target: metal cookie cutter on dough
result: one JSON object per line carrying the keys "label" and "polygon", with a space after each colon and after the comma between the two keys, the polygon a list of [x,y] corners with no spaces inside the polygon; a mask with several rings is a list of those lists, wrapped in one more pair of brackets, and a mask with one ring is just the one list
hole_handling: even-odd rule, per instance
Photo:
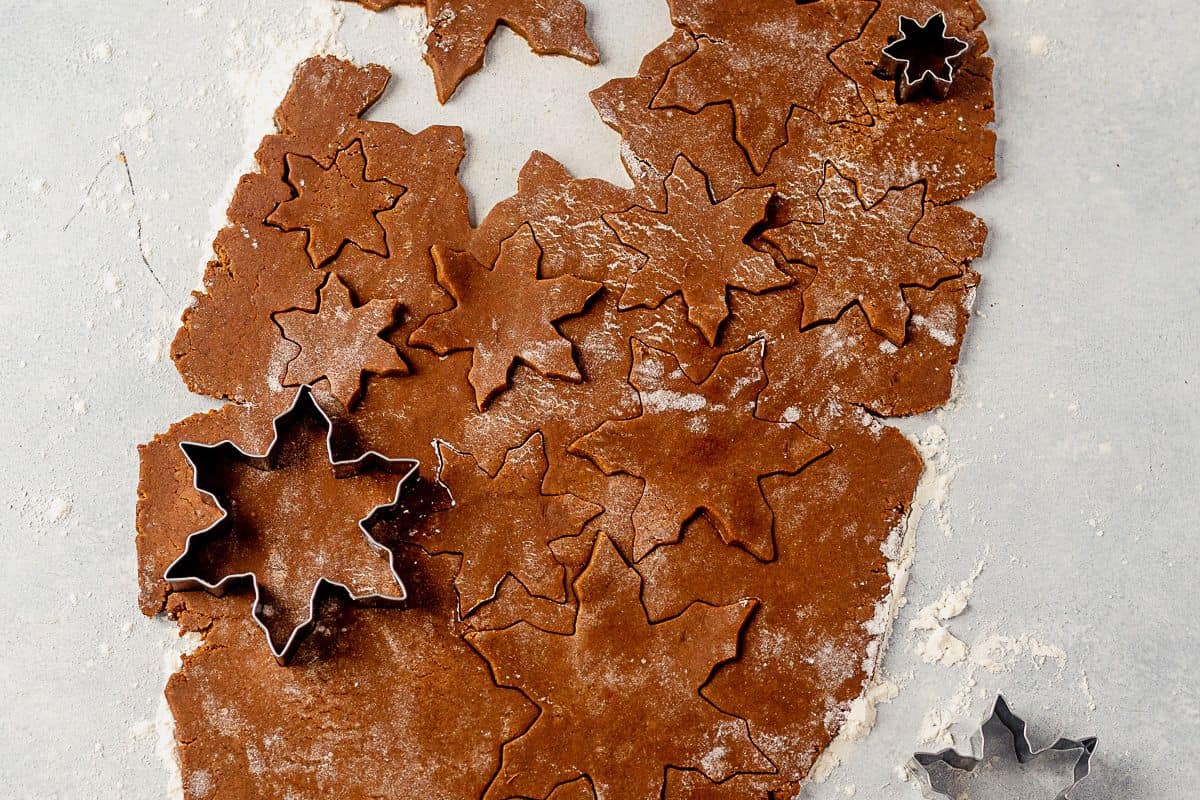
{"label": "metal cookie cutter on dough", "polygon": [[[380,605],[400,604],[407,598],[407,592],[396,569],[394,553],[370,535],[367,524],[378,511],[398,505],[410,478],[418,471],[419,461],[412,459],[393,459],[371,450],[351,460],[336,460],[333,451],[333,421],[313,398],[311,386],[305,385],[299,388],[291,404],[272,420],[273,437],[264,454],[247,453],[228,439],[212,444],[186,441],[179,444],[193,471],[193,488],[213,501],[222,516],[209,526],[189,534],[182,554],[165,570],[163,577],[173,588],[184,590],[200,589],[222,597],[234,582],[249,578],[255,590],[252,617],[265,635],[272,654],[280,665],[287,665],[302,639],[316,626],[316,599],[326,586],[340,588],[355,602]],[[355,475],[365,468],[376,467],[399,475],[392,501],[376,506],[357,523],[370,546],[386,555],[389,568],[399,590],[395,595],[376,594],[356,595],[344,584],[321,577],[314,584],[306,620],[293,630],[282,647],[278,649],[261,613],[263,605],[258,575],[252,571],[228,575],[213,584],[195,575],[181,574],[180,566],[190,556],[193,540],[230,523],[230,514],[218,497],[200,486],[199,469],[193,454],[231,448],[239,453],[249,462],[265,470],[272,469],[280,441],[280,422],[299,409],[302,403],[307,403],[319,413],[327,429],[326,448],[330,465],[336,477]]]}
{"label": "metal cookie cutter on dough", "polygon": [[939,763],[960,771],[971,772],[982,763],[985,750],[985,729],[994,720],[999,721],[1011,734],[1017,763],[1025,764],[1051,752],[1079,752],[1073,771],[1072,781],[1053,800],[1067,800],[1071,792],[1090,772],[1090,763],[1098,742],[1097,737],[1088,737],[1078,740],[1060,737],[1052,745],[1035,751],[1029,740],[1025,721],[1013,713],[1002,695],[997,695],[989,715],[982,721],[979,731],[971,736],[970,751],[979,755],[964,755],[951,748],[932,753],[918,752],[909,760],[909,769],[919,780],[923,793],[932,800],[954,800],[950,796],[934,787],[928,767]]}
{"label": "metal cookie cutter on dough", "polygon": [[897,103],[908,102],[924,92],[943,99],[948,96],[955,74],[954,63],[968,51],[968,43],[959,38],[947,35],[945,17],[941,11],[930,16],[923,25],[915,19],[901,15],[898,22],[899,35],[883,48],[878,75],[895,78]]}

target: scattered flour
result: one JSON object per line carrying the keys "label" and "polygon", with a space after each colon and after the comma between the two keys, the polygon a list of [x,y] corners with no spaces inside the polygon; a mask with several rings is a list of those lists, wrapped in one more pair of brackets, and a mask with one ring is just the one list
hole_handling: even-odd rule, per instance
{"label": "scattered flour", "polygon": [[917,651],[926,663],[940,663],[948,667],[961,662],[968,656],[968,647],[963,641],[949,632],[944,623],[958,616],[964,612],[973,593],[975,581],[981,573],[986,563],[986,555],[980,561],[971,575],[956,586],[947,587],[938,600],[922,609],[910,623],[910,631],[926,631],[930,633],[924,642],[918,646]]}
{"label": "scattered flour", "polygon": [[932,465],[935,485],[930,489],[930,500],[933,504],[939,528],[947,538],[952,538],[955,532],[950,520],[946,503],[950,487],[963,463],[950,463],[946,446],[948,438],[944,429],[940,425],[932,424],[915,442],[916,447],[927,465]]}
{"label": "scattered flour", "polygon": [[1083,695],[1087,701],[1088,711],[1094,711],[1097,709],[1097,702],[1091,690],[1088,676],[1085,671],[1081,670],[1079,681],[1077,685]]}
{"label": "scattered flour", "polygon": [[411,14],[396,13],[391,15],[399,29],[399,34],[398,38],[405,48],[411,48],[424,55],[427,49],[427,39],[432,29],[427,23],[423,8],[419,13]]}
{"label": "scattered flour", "polygon": [[936,707],[929,710],[923,718],[918,734],[918,741],[922,744],[933,744],[940,747],[953,746],[953,741],[949,731],[954,721],[945,710]]}
{"label": "scattered flour", "polygon": [[43,518],[46,523],[53,523],[60,522],[70,514],[73,506],[72,502],[68,499],[63,497],[56,496],[50,498],[48,502],[44,513]]}
{"label": "scattered flour", "polygon": [[1039,670],[1049,662],[1055,662],[1060,673],[1065,669],[1068,660],[1065,652],[1060,646],[1044,642],[1031,634],[1026,633],[1015,637],[1001,634],[991,634],[976,642],[971,648],[970,657],[972,664],[995,674],[1011,670],[1012,666],[1020,661],[1024,661]]}
{"label": "scattered flour", "polygon": [[147,362],[152,363],[158,363],[162,361],[164,354],[165,348],[161,339],[154,337],[146,341],[143,347],[143,354]]}
{"label": "scattered flour", "polygon": [[881,548],[888,561],[887,568],[890,581],[889,594],[877,605],[875,614],[866,626],[868,632],[876,637],[864,660],[864,668],[869,676],[863,692],[845,712],[838,734],[816,760],[809,774],[809,781],[822,784],[859,741],[865,739],[875,725],[878,704],[889,702],[898,694],[899,688],[895,682],[884,677],[878,669],[898,613],[905,603],[904,595],[910,575],[918,529],[925,510],[931,506],[941,511],[952,477],[958,466],[950,466],[945,452],[946,434],[940,426],[932,425],[915,444],[924,461],[925,467],[915,492],[907,518],[889,535]]}
{"label": "scattered flour", "polygon": [[[175,722],[164,694],[162,694],[154,717],[144,721],[130,729],[130,736],[137,739],[155,739],[155,752],[166,768],[169,775],[166,797],[170,800],[183,800],[184,794],[181,771],[175,739]],[[181,668],[183,656],[193,653],[202,645],[203,639],[198,633],[189,633],[166,640],[162,664],[163,683]]]}
{"label": "scattered flour", "polygon": [[948,666],[952,666],[963,661],[967,657],[968,651],[967,645],[948,631],[945,627],[937,623],[926,639],[916,650],[926,663],[938,663]]}
{"label": "scattered flour", "polygon": [[122,123],[127,128],[135,128],[147,125],[154,117],[154,113],[150,108],[141,107],[126,112],[122,117]]}
{"label": "scattered flour", "polygon": [[706,399],[701,395],[693,393],[685,394],[664,389],[657,389],[641,396],[647,410],[657,412],[672,410],[695,412],[705,408],[707,404]]}

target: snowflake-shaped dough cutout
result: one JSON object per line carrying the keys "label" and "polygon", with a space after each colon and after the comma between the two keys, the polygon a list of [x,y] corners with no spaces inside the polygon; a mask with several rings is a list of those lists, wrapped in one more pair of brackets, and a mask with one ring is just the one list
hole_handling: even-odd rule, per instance
{"label": "snowflake-shaped dough cutout", "polygon": [[543,481],[548,468],[542,435],[537,433],[520,446],[508,452],[498,472],[491,476],[469,455],[461,453],[442,442],[436,443],[439,462],[438,479],[451,495],[452,506],[433,515],[423,527],[417,543],[433,554],[456,553],[462,558],[455,582],[462,618],[495,597],[501,582],[510,574],[532,594],[558,602],[566,602],[566,571],[552,550],[556,540],[580,535],[585,524],[603,509],[568,493],[558,494],[543,492]]}
{"label": "snowflake-shaped dough cutout", "polygon": [[803,292],[802,328],[836,319],[854,302],[861,306],[872,328],[896,345],[903,345],[911,312],[903,294],[904,287],[933,288],[939,281],[962,274],[963,266],[936,248],[915,243],[910,236],[925,214],[923,185],[891,190],[879,202],[869,207],[860,200],[855,183],[827,164],[819,196],[825,218],[818,222],[797,221],[765,233],[763,237],[777,246],[789,260],[800,261],[817,269],[813,281]]}
{"label": "snowflake-shaped dough cutout", "polygon": [[364,251],[383,256],[388,255],[385,231],[377,216],[379,212],[393,208],[406,189],[385,179],[373,180],[366,178],[367,162],[361,141],[356,140],[338,153],[328,169],[310,157],[289,153],[286,157],[286,177],[296,196],[279,204],[267,218],[267,223],[288,231],[304,231],[308,236],[307,249],[314,266],[321,267],[333,260],[345,244],[352,243]]}

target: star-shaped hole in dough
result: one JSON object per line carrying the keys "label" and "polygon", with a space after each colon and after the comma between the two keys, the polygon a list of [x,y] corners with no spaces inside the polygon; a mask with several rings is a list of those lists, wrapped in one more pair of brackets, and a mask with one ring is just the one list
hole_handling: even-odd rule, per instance
{"label": "star-shaped hole in dough", "polygon": [[319,301],[316,309],[281,312],[274,315],[284,337],[300,347],[300,353],[287,364],[283,382],[285,386],[312,384],[323,378],[328,380],[331,393],[346,410],[350,409],[362,394],[364,375],[402,375],[408,373],[408,367],[393,345],[379,335],[395,324],[399,303],[393,300],[376,299],[359,306],[354,305],[349,289],[336,274],[330,273],[319,292]]}
{"label": "star-shaped hole in dough", "polygon": [[332,422],[316,403],[308,386],[299,389],[294,404],[274,421],[275,438],[264,454],[248,454],[229,441],[212,444],[185,442],[180,445],[195,474],[195,487],[214,501],[223,514],[216,523],[189,536],[183,553],[165,570],[164,578],[178,589],[202,589],[220,595],[237,583],[251,582],[254,591],[253,618],[265,632],[273,656],[285,663],[300,640],[314,627],[318,595],[328,587],[339,588],[354,601],[395,604],[405,599],[405,589],[395,570],[393,554],[368,533],[381,514],[399,505],[403,488],[418,467],[415,460],[387,458],[372,450],[352,460],[335,459]]}
{"label": "star-shaped hole in dough", "polygon": [[589,564],[574,585],[580,603],[573,634],[551,634],[522,621],[502,630],[471,633],[466,637],[491,665],[498,685],[520,688],[542,711],[529,730],[503,747],[501,769],[484,796],[484,800],[518,797],[546,798],[557,786],[585,776],[591,780],[597,800],[659,800],[667,767],[699,770],[716,782],[742,772],[771,772],[774,767],[752,742],[745,721],[717,709],[700,692],[718,666],[737,657],[739,635],[756,604],[751,600],[718,607],[697,602],[670,620],[651,623],[640,600],[641,579],[606,536],[598,536]]}
{"label": "star-shaped hole in dough", "polygon": [[708,517],[726,543],[736,543],[765,562],[774,557],[773,515],[761,488],[760,478],[781,473],[796,474],[830,449],[795,424],[765,420],[755,416],[757,399],[768,381],[763,367],[764,347],[762,340],[722,357],[710,375],[698,384],[686,376],[673,356],[634,340],[630,383],[638,393],[642,411],[634,418],[608,421],[571,444],[568,451],[589,457],[606,474],[624,473],[643,479],[644,490],[633,512],[634,558],[639,560],[658,545],[679,540],[685,523],[701,512]]}
{"label": "star-shaped hole in dough", "polygon": [[697,53],[672,67],[653,102],[654,107],[678,107],[694,113],[714,103],[730,102],[735,112],[735,137],[746,151],[757,173],[765,168],[772,153],[787,140],[787,123],[793,105],[809,109],[829,123],[867,116],[854,83],[834,66],[827,56],[840,45],[857,38],[876,5],[866,0],[826,0],[801,4],[791,0],[670,0],[673,21],[697,38]]}
{"label": "star-shaped hole in dough", "polygon": [[346,243],[353,243],[364,251],[387,257],[388,252],[384,228],[377,217],[378,213],[393,208],[407,189],[385,179],[371,180],[366,178],[366,159],[361,141],[357,140],[338,152],[331,166],[326,168],[312,158],[290,153],[286,156],[286,179],[297,195],[279,204],[265,221],[285,231],[304,231],[308,235],[307,250],[314,267],[322,267],[334,258]]}
{"label": "star-shaped hole in dough", "polygon": [[468,375],[480,412],[508,385],[510,371],[520,361],[543,376],[577,382],[583,381],[575,360],[572,343],[558,332],[554,322],[581,312],[602,285],[567,275],[545,280],[539,278],[541,251],[528,224],[502,243],[494,268],[487,268],[470,255],[438,246],[433,248],[438,283],[453,297],[455,307],[427,318],[409,337],[410,344],[430,348],[443,356],[455,351],[472,350],[472,363]]}
{"label": "star-shaped hole in dough", "polygon": [[803,292],[802,328],[837,319],[843,310],[856,302],[862,308],[872,328],[896,345],[904,344],[910,312],[902,290],[906,287],[932,288],[941,280],[963,274],[962,265],[935,248],[914,243],[910,236],[924,215],[924,186],[919,184],[889,191],[879,202],[869,207],[860,200],[855,183],[827,164],[819,196],[825,219],[819,222],[797,221],[765,233],[763,237],[777,246],[789,260],[802,262],[816,269],[815,279]]}
{"label": "star-shaped hole in dough", "polygon": [[566,601],[566,571],[553,552],[555,540],[578,537],[586,523],[600,513],[602,508],[568,493],[544,494],[543,482],[548,466],[541,434],[535,434],[520,446],[509,451],[495,476],[482,469],[472,456],[461,453],[438,441],[439,479],[452,498],[452,506],[426,518],[415,541],[432,554],[458,553],[462,559],[455,582],[461,617],[466,618],[481,605],[492,600],[505,577],[511,575],[532,594],[560,603]]}
{"label": "star-shaped hole in dough", "polygon": [[546,55],[566,55],[588,64],[599,63],[599,54],[586,29],[587,9],[579,0],[426,0],[426,10],[430,28],[423,57],[432,70],[439,101],[445,104],[462,80],[482,67],[488,43],[499,23],[503,23],[525,39],[535,53]]}
{"label": "star-shaped hole in dough", "polygon": [[791,278],[777,267],[770,255],[752,249],[744,240],[754,226],[763,221],[773,191],[771,187],[741,190],[719,203],[712,199],[706,177],[685,158],[679,157],[665,183],[666,206],[663,212],[637,207],[604,217],[623,243],[645,255],[647,261],[631,275],[619,300],[622,310],[642,306],[654,309],[668,297],[679,292],[687,309],[688,319],[705,337],[710,345],[715,345],[721,325],[729,315],[728,291],[731,287],[759,293],[791,284]]}

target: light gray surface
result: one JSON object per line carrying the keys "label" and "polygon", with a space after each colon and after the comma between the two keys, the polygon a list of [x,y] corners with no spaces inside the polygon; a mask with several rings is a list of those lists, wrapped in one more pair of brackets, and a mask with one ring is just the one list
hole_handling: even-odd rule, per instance
{"label": "light gray surface", "polygon": [[[957,466],[942,508],[927,509],[920,531],[914,577],[883,669],[901,692],[880,708],[875,730],[825,783],[805,789],[808,797],[904,798],[916,792],[896,784],[894,769],[912,750],[930,708],[973,721],[993,688],[1003,688],[1038,735],[1096,733],[1102,740],[1093,778],[1077,795],[1100,800],[1194,796],[1200,776],[1193,754],[1200,731],[1200,701],[1193,677],[1200,652],[1193,556],[1200,519],[1196,497],[1200,368],[1200,168],[1196,4],[1165,0],[1142,3],[991,0],[987,27],[996,54],[1001,178],[969,203],[993,231],[953,409],[904,426],[918,435],[934,423],[947,431],[943,475]],[[329,24],[330,5],[281,0],[187,2],[4,2],[0,43],[3,163],[0,167],[0,344],[8,409],[0,420],[0,472],[7,481],[0,555],[0,796],[24,798],[162,798],[168,781],[152,729],[172,627],[136,615],[133,536],[137,444],[207,402],[186,393],[165,352],[189,289],[198,281],[219,208],[295,61]],[[614,75],[633,74],[640,54],[668,35],[665,3],[630,0],[588,0],[605,64],[593,70],[563,59],[537,59],[511,34],[497,37],[485,73],[470,79],[448,107],[439,109],[415,47],[416,11],[403,9],[378,18],[347,8],[339,36],[351,56],[382,61],[398,73],[376,115],[414,129],[442,121],[465,125],[470,153],[463,175],[478,214],[507,194],[529,149],[545,149],[577,172],[623,181],[615,137],[593,115],[584,92]],[[947,627],[970,645],[995,634],[1012,636],[1014,652],[995,668],[925,664],[907,627],[914,614],[982,562],[969,608]],[[137,197],[114,153],[124,149]],[[147,256],[161,287],[139,256],[138,221]]]}

